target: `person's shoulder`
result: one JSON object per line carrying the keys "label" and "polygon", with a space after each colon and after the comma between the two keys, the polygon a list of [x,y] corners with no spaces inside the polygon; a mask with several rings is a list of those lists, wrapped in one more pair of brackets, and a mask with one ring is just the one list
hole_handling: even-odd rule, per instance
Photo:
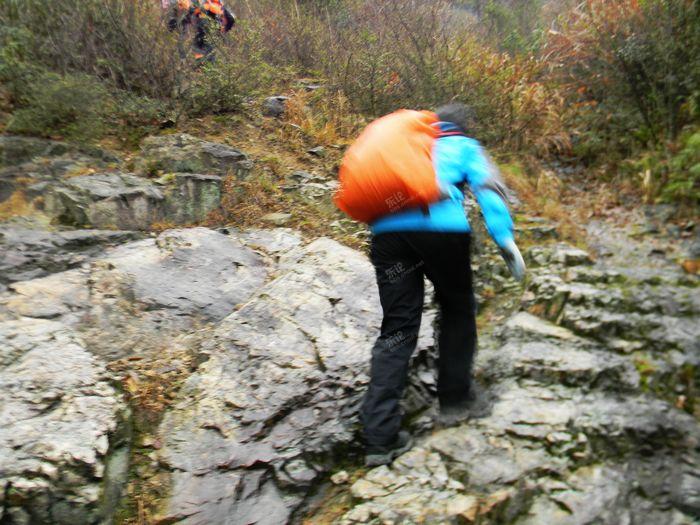
{"label": "person's shoulder", "polygon": [[472,137],[466,136],[468,135],[463,135],[463,143],[467,146],[474,148],[476,148],[481,149],[481,145],[479,141],[476,139]]}
{"label": "person's shoulder", "polygon": [[443,140],[449,144],[458,145],[463,148],[480,148],[480,143],[475,139],[464,134],[460,132],[459,133],[449,134],[445,134],[438,137],[441,141]]}
{"label": "person's shoulder", "polygon": [[479,155],[482,151],[482,147],[480,143],[475,139],[465,135],[461,135],[456,143],[458,144],[461,151],[464,155]]}

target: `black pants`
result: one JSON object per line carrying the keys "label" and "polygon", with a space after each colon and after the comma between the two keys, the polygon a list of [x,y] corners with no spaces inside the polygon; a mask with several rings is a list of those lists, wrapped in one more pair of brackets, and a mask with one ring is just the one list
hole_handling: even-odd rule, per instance
{"label": "black pants", "polygon": [[439,352],[438,385],[438,398],[441,406],[455,405],[468,399],[471,383],[471,370],[476,344],[475,308],[470,260],[470,233],[412,232],[394,232],[376,235],[372,240],[371,260],[375,268],[383,314],[381,333],[372,350],[370,383],[362,405],[361,415],[367,444],[382,446],[389,444],[396,438],[401,422],[399,404],[407,380],[409,360],[416,347],[424,300],[424,274],[433,283],[440,308],[438,346]]}

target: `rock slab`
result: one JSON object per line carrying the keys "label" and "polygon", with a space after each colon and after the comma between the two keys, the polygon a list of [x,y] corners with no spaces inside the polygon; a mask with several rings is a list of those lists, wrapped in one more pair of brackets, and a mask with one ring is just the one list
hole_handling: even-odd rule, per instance
{"label": "rock slab", "polygon": [[371,265],[364,255],[328,239],[319,239],[308,245],[296,247],[280,256],[276,277],[249,300],[245,306],[222,321],[213,334],[210,346],[204,350],[210,357],[186,383],[180,395],[180,402],[166,416],[161,427],[161,462],[172,471],[174,490],[160,518],[188,524],[233,522],[238,523],[279,524],[291,520],[317,482],[339,458],[358,450],[357,421],[359,404],[366,383],[370,351],[379,328],[380,312]]}
{"label": "rock slab", "polygon": [[126,444],[117,432],[127,416],[126,409],[121,397],[111,384],[103,365],[89,353],[74,332],[59,323],[46,320],[21,318],[0,322],[0,458],[0,519],[3,523],[92,524],[109,515],[108,503],[114,501],[108,496],[124,481],[125,471],[107,471],[107,454]]}
{"label": "rock slab", "polygon": [[626,273],[592,261],[585,251],[560,244],[533,249],[529,254],[531,265],[530,285],[521,304],[531,312],[520,311],[506,319],[493,337],[481,337],[476,375],[485,386],[481,402],[488,407],[458,427],[440,429],[418,440],[417,446],[389,465],[370,470],[352,485],[350,491],[357,503],[336,522],[341,524],[370,523],[507,523],[526,525],[557,523],[572,525],[636,523],[695,524],[700,514],[698,505],[700,441],[700,422],[676,406],[684,387],[680,380],[671,381],[673,399],[661,399],[643,386],[652,380],[647,359],[666,360],[665,373],[676,373],[698,358],[698,305],[695,285],[676,273],[649,278],[645,273]]}
{"label": "rock slab", "polygon": [[251,162],[243,152],[224,144],[211,142],[196,138],[187,134],[169,135],[147,137],[141,144],[142,153],[137,166],[142,173],[150,173],[161,170],[166,173],[192,173],[212,175],[233,175],[239,179],[246,178],[252,166]]}

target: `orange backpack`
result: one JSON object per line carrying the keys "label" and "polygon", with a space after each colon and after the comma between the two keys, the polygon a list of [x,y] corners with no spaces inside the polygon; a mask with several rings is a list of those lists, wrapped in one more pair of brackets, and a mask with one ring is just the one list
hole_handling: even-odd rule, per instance
{"label": "orange backpack", "polygon": [[439,121],[434,113],[426,111],[400,110],[374,121],[366,128],[345,154],[339,172],[340,187],[334,198],[335,205],[352,218],[361,222],[370,223],[384,215],[396,212],[406,208],[424,207],[440,199],[440,191],[432,159],[432,148],[439,131],[433,124]]}

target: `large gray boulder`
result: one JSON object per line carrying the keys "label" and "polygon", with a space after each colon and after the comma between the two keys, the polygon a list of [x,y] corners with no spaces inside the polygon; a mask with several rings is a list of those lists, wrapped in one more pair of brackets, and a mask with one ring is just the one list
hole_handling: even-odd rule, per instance
{"label": "large gray boulder", "polygon": [[243,304],[263,286],[275,264],[275,257],[298,246],[302,240],[290,231],[257,231],[221,233],[203,228],[170,231],[153,238],[127,242],[88,259],[77,268],[10,284],[9,290],[0,296],[0,433],[0,461],[0,520],[9,523],[107,523],[119,500],[129,462],[130,423],[124,406],[102,364],[130,356],[137,360],[158,359],[165,374],[169,367],[179,367],[185,354],[199,351],[190,344],[190,338],[200,332],[204,340],[211,324],[221,320]]}
{"label": "large gray boulder", "polygon": [[0,286],[13,282],[29,280],[73,268],[102,253],[106,247],[137,239],[140,234],[129,231],[87,230],[53,231],[6,224],[0,226]]}
{"label": "large gray boulder", "polygon": [[80,155],[91,157],[94,161],[119,162],[118,158],[112,153],[93,146],[72,144],[51,140],[24,136],[0,135],[0,168],[11,166],[17,166],[38,159],[47,159],[55,157],[62,157],[67,154]]}
{"label": "large gray boulder", "polygon": [[112,460],[128,446],[128,435],[122,432],[128,415],[120,395],[112,385],[104,367],[86,348],[74,332],[59,323],[47,320],[20,318],[0,322],[0,462],[0,521],[13,524],[36,523],[73,525],[98,523],[110,514],[126,476],[125,462]]}
{"label": "large gray boulder", "polygon": [[175,224],[185,224],[204,221],[211,211],[218,210],[221,204],[222,188],[222,177],[215,175],[205,175],[190,173],[175,173],[167,176],[159,182],[165,195],[165,208],[163,214],[166,220]]}
{"label": "large gray boulder", "polygon": [[416,447],[389,465],[371,470],[352,485],[351,492],[358,503],[340,519],[338,523],[512,523],[521,524],[564,523],[571,524],[666,523],[690,525],[697,507],[697,465],[688,458],[695,458],[700,441],[700,424],[691,416],[658,399],[638,393],[639,375],[627,359],[607,354],[601,346],[541,320],[520,314],[505,325],[501,341],[486,338],[482,345],[477,374],[488,387],[485,398],[490,400],[490,409],[460,426],[439,430],[420,440]]}
{"label": "large gray boulder", "polygon": [[[352,451],[358,452],[357,420],[359,404],[366,384],[370,351],[380,323],[380,310],[371,265],[364,255],[328,239],[319,239],[304,247],[296,248],[281,256],[278,266],[278,277],[259,290],[243,307],[222,321],[203,350],[209,358],[187,381],[179,395],[179,402],[166,416],[161,426],[160,461],[172,472],[173,492],[162,510],[161,520],[188,524],[211,523],[242,523],[279,524],[289,522],[329,467]],[[419,346],[425,348],[431,335],[430,315]]]}
{"label": "large gray boulder", "polygon": [[0,167],[13,166],[21,164],[32,160],[37,157],[48,157],[61,155],[69,151],[69,146],[65,143],[38,138],[6,135],[0,135]]}
{"label": "large gray boulder", "polygon": [[48,214],[61,224],[77,227],[93,226],[99,228],[146,229],[152,224],[163,219],[163,202],[165,198],[162,192],[151,182],[132,175],[119,173],[107,173],[74,177],[52,187],[46,194],[45,208]]}
{"label": "large gray boulder", "polygon": [[[245,154],[227,145],[202,140],[185,134],[146,138],[142,146],[142,154],[135,162],[138,175],[123,172],[118,158],[102,150],[37,139],[0,136],[0,153],[9,159],[10,166],[0,169],[0,219],[9,216],[45,215],[55,224],[72,227],[135,230],[147,230],[157,223],[184,225],[202,222],[221,205],[222,177],[229,175],[244,179],[253,165]],[[144,177],[157,174],[162,176],[158,179]]]}
{"label": "large gray boulder", "polygon": [[202,323],[218,321],[232,312],[236,306],[246,301],[266,281],[269,271],[263,258],[236,238],[204,228],[170,230],[157,237],[123,244],[75,269],[32,280],[12,283],[8,294],[0,298],[0,314],[57,320],[81,332],[91,351],[110,360],[135,354],[142,355],[159,351],[167,342]]}
{"label": "large gray boulder", "polygon": [[166,173],[194,173],[212,175],[233,175],[237,178],[245,178],[252,167],[251,162],[243,152],[224,144],[211,142],[196,138],[187,134],[175,134],[177,135],[154,136],[144,139],[141,146],[142,152],[137,164],[138,170],[144,173],[151,173],[161,170]]}
{"label": "large gray boulder", "polygon": [[0,161],[0,204],[4,204],[3,215],[35,215],[43,210],[42,196],[53,184],[65,178],[99,171],[116,170],[120,161],[117,157],[105,151],[94,148],[79,148],[63,143],[22,137],[0,136],[0,154],[5,156],[7,163],[5,167]]}
{"label": "large gray boulder", "polygon": [[155,238],[123,245],[113,250],[101,260],[116,271],[129,277],[134,300],[145,305],[150,309],[168,309],[179,316],[198,315],[211,320],[219,320],[232,312],[236,306],[244,302],[264,284],[269,272],[261,257],[233,236],[228,236],[206,228],[194,228],[167,231]]}
{"label": "large gray boulder", "polygon": [[167,222],[177,225],[203,221],[209,213],[219,208],[221,200],[221,176],[184,173],[170,174],[156,181],[122,173],[104,173],[70,178],[49,188],[45,197],[45,210],[57,222],[69,226],[145,230],[159,222]]}
{"label": "large gray boulder", "polygon": [[263,101],[262,108],[262,112],[263,116],[269,117],[273,117],[278,118],[283,116],[286,109],[286,104],[290,97],[282,96],[272,96],[267,98]]}

